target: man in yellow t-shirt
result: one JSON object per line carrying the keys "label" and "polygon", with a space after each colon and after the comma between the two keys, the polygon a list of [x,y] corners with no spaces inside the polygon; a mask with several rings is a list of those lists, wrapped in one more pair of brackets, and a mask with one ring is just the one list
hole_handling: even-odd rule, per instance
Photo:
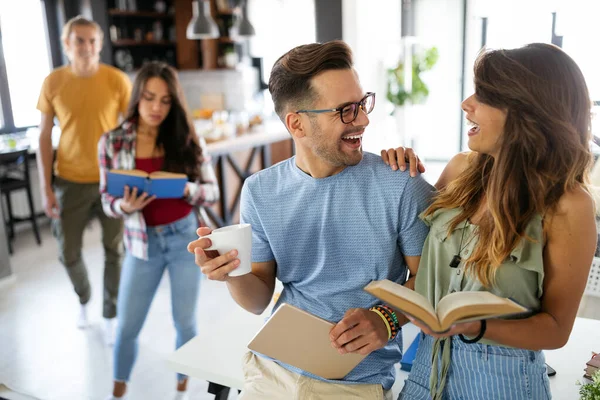
{"label": "man in yellow t-shirt", "polygon": [[[119,121],[119,115],[125,115],[131,92],[131,83],[127,75],[113,67],[100,63],[99,54],[102,47],[103,33],[96,22],[78,16],[68,21],[63,28],[62,39],[65,52],[70,61],[69,65],[55,69],[44,81],[37,106],[41,113],[38,165],[40,173],[41,191],[45,212],[53,221],[53,232],[59,243],[59,258],[67,271],[81,304],[78,325],[81,329],[88,325],[86,305],[90,299],[91,291],[86,268],[81,255],[83,232],[91,217],[98,217],[102,227],[102,237],[105,254],[103,315],[106,320],[107,343],[112,345],[121,262],[123,229],[121,220],[109,218],[103,213],[99,190],[99,172],[97,152],[97,143],[103,133],[115,128]],[[61,134],[53,170],[52,128],[55,116],[60,126]]]}

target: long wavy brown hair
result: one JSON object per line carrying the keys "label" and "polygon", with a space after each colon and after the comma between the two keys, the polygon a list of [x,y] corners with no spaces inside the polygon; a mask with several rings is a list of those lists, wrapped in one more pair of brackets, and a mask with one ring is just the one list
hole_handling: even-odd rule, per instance
{"label": "long wavy brown hair", "polygon": [[461,208],[460,214],[451,221],[447,235],[463,220],[473,217],[484,201],[487,210],[477,224],[478,243],[470,257],[465,262],[467,271],[473,274],[487,287],[493,285],[496,271],[522,240],[534,240],[525,235],[525,228],[535,215],[546,217],[556,211],[559,200],[564,193],[580,186],[586,187],[588,171],[592,161],[590,149],[590,117],[591,103],[584,77],[575,62],[559,48],[553,45],[534,43],[517,49],[485,51],[480,54],[474,65],[475,94],[479,102],[507,111],[507,115],[503,134],[499,140],[499,151],[496,158],[486,154],[474,153],[469,154],[469,166],[459,177],[440,192],[424,215],[430,215],[439,209]]}
{"label": "long wavy brown hair", "polygon": [[138,106],[146,83],[149,79],[156,77],[162,79],[167,85],[171,99],[171,108],[165,120],[161,123],[155,145],[164,149],[164,160],[163,171],[185,173],[191,182],[197,180],[200,176],[200,168],[199,159],[203,153],[187,108],[185,97],[176,70],[163,62],[151,61],[144,64],[138,72],[134,81],[131,98],[125,117],[125,121],[133,120],[136,124],[139,117]]}

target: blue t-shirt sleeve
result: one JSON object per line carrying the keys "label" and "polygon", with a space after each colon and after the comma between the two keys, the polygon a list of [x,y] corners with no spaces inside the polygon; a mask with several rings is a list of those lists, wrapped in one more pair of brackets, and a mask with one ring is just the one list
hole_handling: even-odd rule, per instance
{"label": "blue t-shirt sleeve", "polygon": [[269,242],[262,225],[261,220],[256,208],[256,203],[258,199],[255,199],[249,184],[250,180],[246,180],[244,183],[241,194],[240,205],[240,222],[251,224],[252,228],[252,239],[251,262],[265,262],[275,259]]}
{"label": "blue t-shirt sleeve", "polygon": [[402,253],[406,256],[417,256],[421,255],[424,242],[429,231],[429,227],[418,217],[431,203],[432,198],[435,192],[435,188],[425,181],[420,175],[413,178],[409,178],[401,195],[399,215],[399,245]]}

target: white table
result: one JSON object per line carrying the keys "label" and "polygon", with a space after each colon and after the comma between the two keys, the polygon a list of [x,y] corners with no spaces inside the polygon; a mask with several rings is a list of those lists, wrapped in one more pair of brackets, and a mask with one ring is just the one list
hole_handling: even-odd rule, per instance
{"label": "white table", "polygon": [[[202,307],[209,309],[205,324],[201,321],[198,335],[171,355],[167,361],[170,368],[177,372],[235,389],[241,389],[244,381],[241,360],[247,349],[246,345],[260,328],[270,312],[270,307],[259,317],[244,310],[227,297],[225,285],[216,286],[212,282],[204,281],[201,300]],[[557,371],[556,375],[549,378],[553,398],[558,400],[578,398],[579,387],[575,383],[582,380],[584,365],[591,357],[591,351],[600,351],[600,320],[577,318],[570,338],[566,346],[559,350],[545,351],[547,363]],[[405,351],[417,331],[413,325],[403,328]],[[393,390],[398,393],[409,373],[399,370]],[[225,390],[218,399],[226,399],[229,390]],[[218,307],[217,313],[213,308]],[[279,286],[276,291],[281,290]]]}
{"label": "white table", "polygon": [[556,370],[556,375],[550,378],[550,386],[553,398],[558,400],[579,398],[579,388],[576,384],[577,381],[582,382],[586,362],[590,360],[592,351],[600,352],[600,320],[596,320],[583,318],[577,318],[569,339],[567,345],[560,349],[549,351],[545,351],[546,363]]}

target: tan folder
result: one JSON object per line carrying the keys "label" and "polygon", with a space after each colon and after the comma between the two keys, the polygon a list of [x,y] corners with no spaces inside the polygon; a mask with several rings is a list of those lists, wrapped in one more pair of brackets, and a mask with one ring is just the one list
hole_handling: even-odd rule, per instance
{"label": "tan folder", "polygon": [[249,349],[326,379],[342,379],[367,356],[352,353],[341,355],[331,344],[329,333],[335,324],[322,319],[291,305],[283,303],[269,319],[248,345]]}

